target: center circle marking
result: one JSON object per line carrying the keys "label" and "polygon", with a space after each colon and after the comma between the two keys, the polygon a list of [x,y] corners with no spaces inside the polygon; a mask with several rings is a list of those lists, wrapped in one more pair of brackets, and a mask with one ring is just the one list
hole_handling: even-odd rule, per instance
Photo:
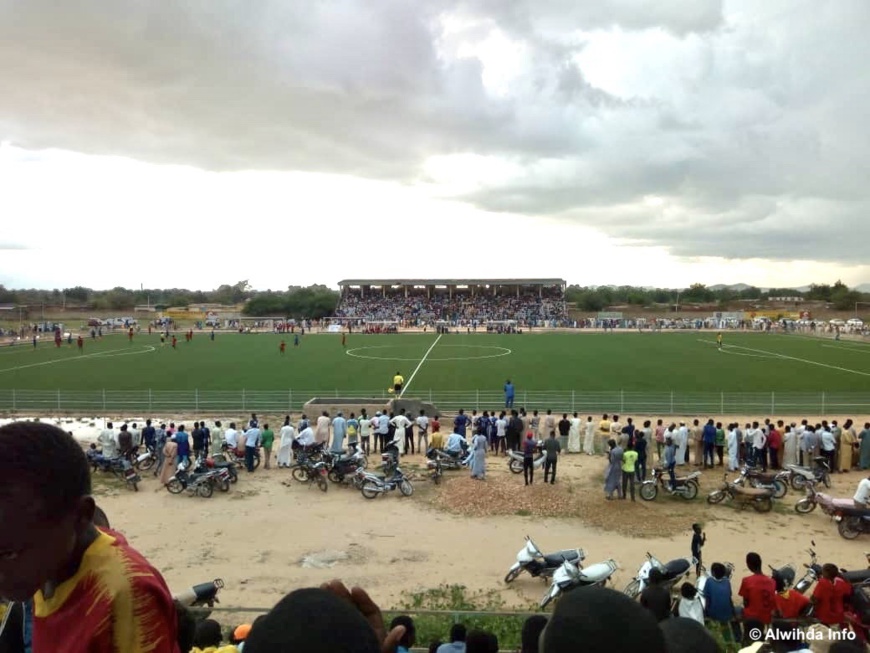
{"label": "center circle marking", "polygon": [[[426,358],[426,362],[478,360],[501,357],[509,355],[513,353],[511,349],[496,346],[484,345],[439,345],[437,349],[477,349],[494,350],[493,354],[443,357],[436,357],[430,356]],[[399,345],[383,345],[381,346],[373,346],[361,347],[347,350],[346,353],[349,356],[362,359],[405,362],[420,362],[421,356],[411,358],[370,355],[362,354],[356,352],[365,352],[370,350],[387,349],[395,349]]]}

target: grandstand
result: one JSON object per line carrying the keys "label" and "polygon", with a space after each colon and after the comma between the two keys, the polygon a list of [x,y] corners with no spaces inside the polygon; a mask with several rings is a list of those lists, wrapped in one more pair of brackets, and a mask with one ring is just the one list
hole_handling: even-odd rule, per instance
{"label": "grandstand", "polygon": [[341,297],[333,319],[358,326],[377,321],[395,321],[406,327],[432,326],[446,323],[452,326],[474,327],[508,322],[527,327],[560,326],[567,317],[565,301],[566,282],[561,279],[384,279],[380,280],[344,280],[339,282]]}

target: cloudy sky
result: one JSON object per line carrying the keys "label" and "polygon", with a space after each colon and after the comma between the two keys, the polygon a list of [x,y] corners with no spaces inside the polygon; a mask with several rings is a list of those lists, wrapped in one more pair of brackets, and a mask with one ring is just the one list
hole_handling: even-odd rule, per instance
{"label": "cloudy sky", "polygon": [[693,282],[799,286],[812,282],[870,283],[864,247],[870,238],[870,131],[866,119],[870,95],[870,4],[865,0],[353,0],[67,0],[0,0],[0,282],[8,287],[183,287],[208,289],[247,278],[258,290],[363,277],[560,277],[580,285],[623,284],[683,287]]}

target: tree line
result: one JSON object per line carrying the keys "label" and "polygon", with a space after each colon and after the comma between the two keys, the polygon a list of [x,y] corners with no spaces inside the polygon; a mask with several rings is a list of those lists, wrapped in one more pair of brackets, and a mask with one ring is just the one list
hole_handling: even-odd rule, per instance
{"label": "tree line", "polygon": [[[242,312],[249,316],[279,316],[318,319],[332,315],[339,301],[339,292],[323,285],[291,286],[282,291],[255,291],[245,279],[234,284],[224,284],[211,291],[179,289],[131,289],[116,287],[109,290],[96,290],[79,286],[52,290],[28,289],[8,289],[0,283],[0,305],[26,306],[30,312],[40,306],[61,307],[95,311],[129,311],[138,306],[149,305],[159,310],[174,306],[198,304],[244,305]],[[612,306],[650,307],[663,305],[716,304],[724,309],[729,303],[741,300],[766,300],[772,297],[794,297],[830,303],[836,310],[852,310],[858,302],[870,302],[870,294],[859,292],[838,281],[833,284],[813,284],[804,292],[787,288],[761,289],[751,286],[737,290],[729,288],[713,288],[697,283],[683,289],[648,288],[631,286],[588,286],[570,285],[566,291],[566,301],[575,304],[579,310],[590,312],[600,311]]]}

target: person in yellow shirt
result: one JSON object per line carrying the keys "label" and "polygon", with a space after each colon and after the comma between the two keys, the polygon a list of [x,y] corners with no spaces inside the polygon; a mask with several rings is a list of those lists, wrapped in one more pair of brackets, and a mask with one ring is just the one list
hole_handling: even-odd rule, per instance
{"label": "person in yellow shirt", "polygon": [[722,348],[722,334],[720,331],[717,335],[717,345],[719,350],[723,349]]}
{"label": "person in yellow shirt", "polygon": [[238,648],[234,645],[222,645],[223,636],[220,624],[212,619],[206,619],[197,624],[193,642],[194,645],[190,653],[238,653]]}
{"label": "person in yellow shirt", "polygon": [[404,378],[398,370],[393,378],[393,387],[394,393],[398,396],[401,392],[401,390],[404,384]]}
{"label": "person in yellow shirt", "polygon": [[626,491],[630,485],[631,500],[635,502],[635,487],[634,480],[636,473],[636,465],[638,458],[638,454],[634,449],[633,442],[629,441],[623,454],[622,465],[622,499],[626,499]]}

